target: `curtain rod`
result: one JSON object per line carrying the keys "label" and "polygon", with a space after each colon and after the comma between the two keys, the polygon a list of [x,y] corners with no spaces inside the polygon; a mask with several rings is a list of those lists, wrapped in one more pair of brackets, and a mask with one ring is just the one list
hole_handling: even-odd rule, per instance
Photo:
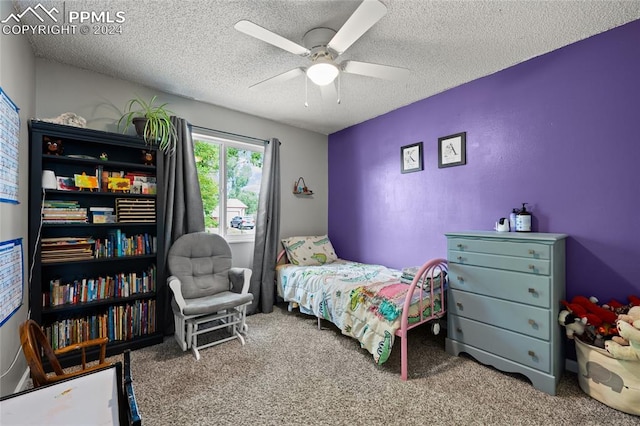
{"label": "curtain rod", "polygon": [[200,126],[195,125],[191,125],[192,128],[203,130],[209,132],[216,134],[231,136],[258,141],[264,143],[268,143],[271,141],[258,138],[243,135],[224,131],[215,129],[212,129]]}

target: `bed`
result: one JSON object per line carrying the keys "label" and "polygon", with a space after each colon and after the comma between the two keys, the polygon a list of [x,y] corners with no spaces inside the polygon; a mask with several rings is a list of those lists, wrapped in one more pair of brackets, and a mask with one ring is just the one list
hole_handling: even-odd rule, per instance
{"label": "bed", "polygon": [[435,335],[440,331],[438,321],[445,313],[444,297],[446,282],[447,264],[445,259],[433,259],[420,266],[396,270],[381,265],[365,264],[338,258],[328,238],[324,236],[294,237],[282,240],[284,249],[279,254],[276,269],[277,294],[288,304],[290,310],[297,308],[302,313],[318,317],[318,329],[322,319],[329,321],[339,328],[343,334],[358,340],[361,346],[371,353],[376,364],[383,364],[389,358],[396,336],[401,338],[401,379],[407,380],[408,369],[407,356],[407,334],[409,330],[429,322]]}

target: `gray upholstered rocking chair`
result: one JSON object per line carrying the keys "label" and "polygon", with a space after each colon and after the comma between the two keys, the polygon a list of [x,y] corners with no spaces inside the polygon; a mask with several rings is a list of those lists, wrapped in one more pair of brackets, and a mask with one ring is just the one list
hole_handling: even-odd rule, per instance
{"label": "gray upholstered rocking chair", "polygon": [[[248,292],[251,273],[251,269],[231,267],[232,259],[230,247],[224,238],[216,234],[199,232],[182,235],[172,245],[168,254],[168,266],[170,274],[167,281],[173,293],[172,305],[175,321],[175,338],[183,351],[191,348],[197,361],[201,357],[198,350],[238,338],[244,346],[244,335],[248,328],[245,322],[247,305],[253,301],[253,295]],[[220,332],[210,335],[219,338],[210,342],[198,344],[198,335],[226,328],[227,333]]]}

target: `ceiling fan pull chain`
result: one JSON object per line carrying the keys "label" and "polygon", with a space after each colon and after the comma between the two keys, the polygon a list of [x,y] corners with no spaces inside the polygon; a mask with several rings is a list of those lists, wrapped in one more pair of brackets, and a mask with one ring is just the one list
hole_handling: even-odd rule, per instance
{"label": "ceiling fan pull chain", "polygon": [[341,102],[341,74],[339,74],[338,77],[338,89],[337,104],[340,104]]}
{"label": "ceiling fan pull chain", "polygon": [[307,107],[308,107],[308,78],[305,74],[305,101],[304,106]]}

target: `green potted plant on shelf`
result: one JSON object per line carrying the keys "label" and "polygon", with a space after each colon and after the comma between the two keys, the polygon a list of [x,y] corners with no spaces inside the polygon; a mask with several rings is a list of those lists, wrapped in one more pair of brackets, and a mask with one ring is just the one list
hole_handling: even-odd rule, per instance
{"label": "green potted plant on shelf", "polygon": [[129,101],[126,107],[126,112],[119,118],[118,125],[125,133],[129,126],[133,124],[138,135],[142,137],[147,144],[152,145],[157,145],[160,150],[166,153],[171,152],[175,149],[177,134],[172,122],[171,124],[170,115],[174,113],[166,108],[167,103],[156,105],[157,96],[153,96],[149,102],[137,97]]}

